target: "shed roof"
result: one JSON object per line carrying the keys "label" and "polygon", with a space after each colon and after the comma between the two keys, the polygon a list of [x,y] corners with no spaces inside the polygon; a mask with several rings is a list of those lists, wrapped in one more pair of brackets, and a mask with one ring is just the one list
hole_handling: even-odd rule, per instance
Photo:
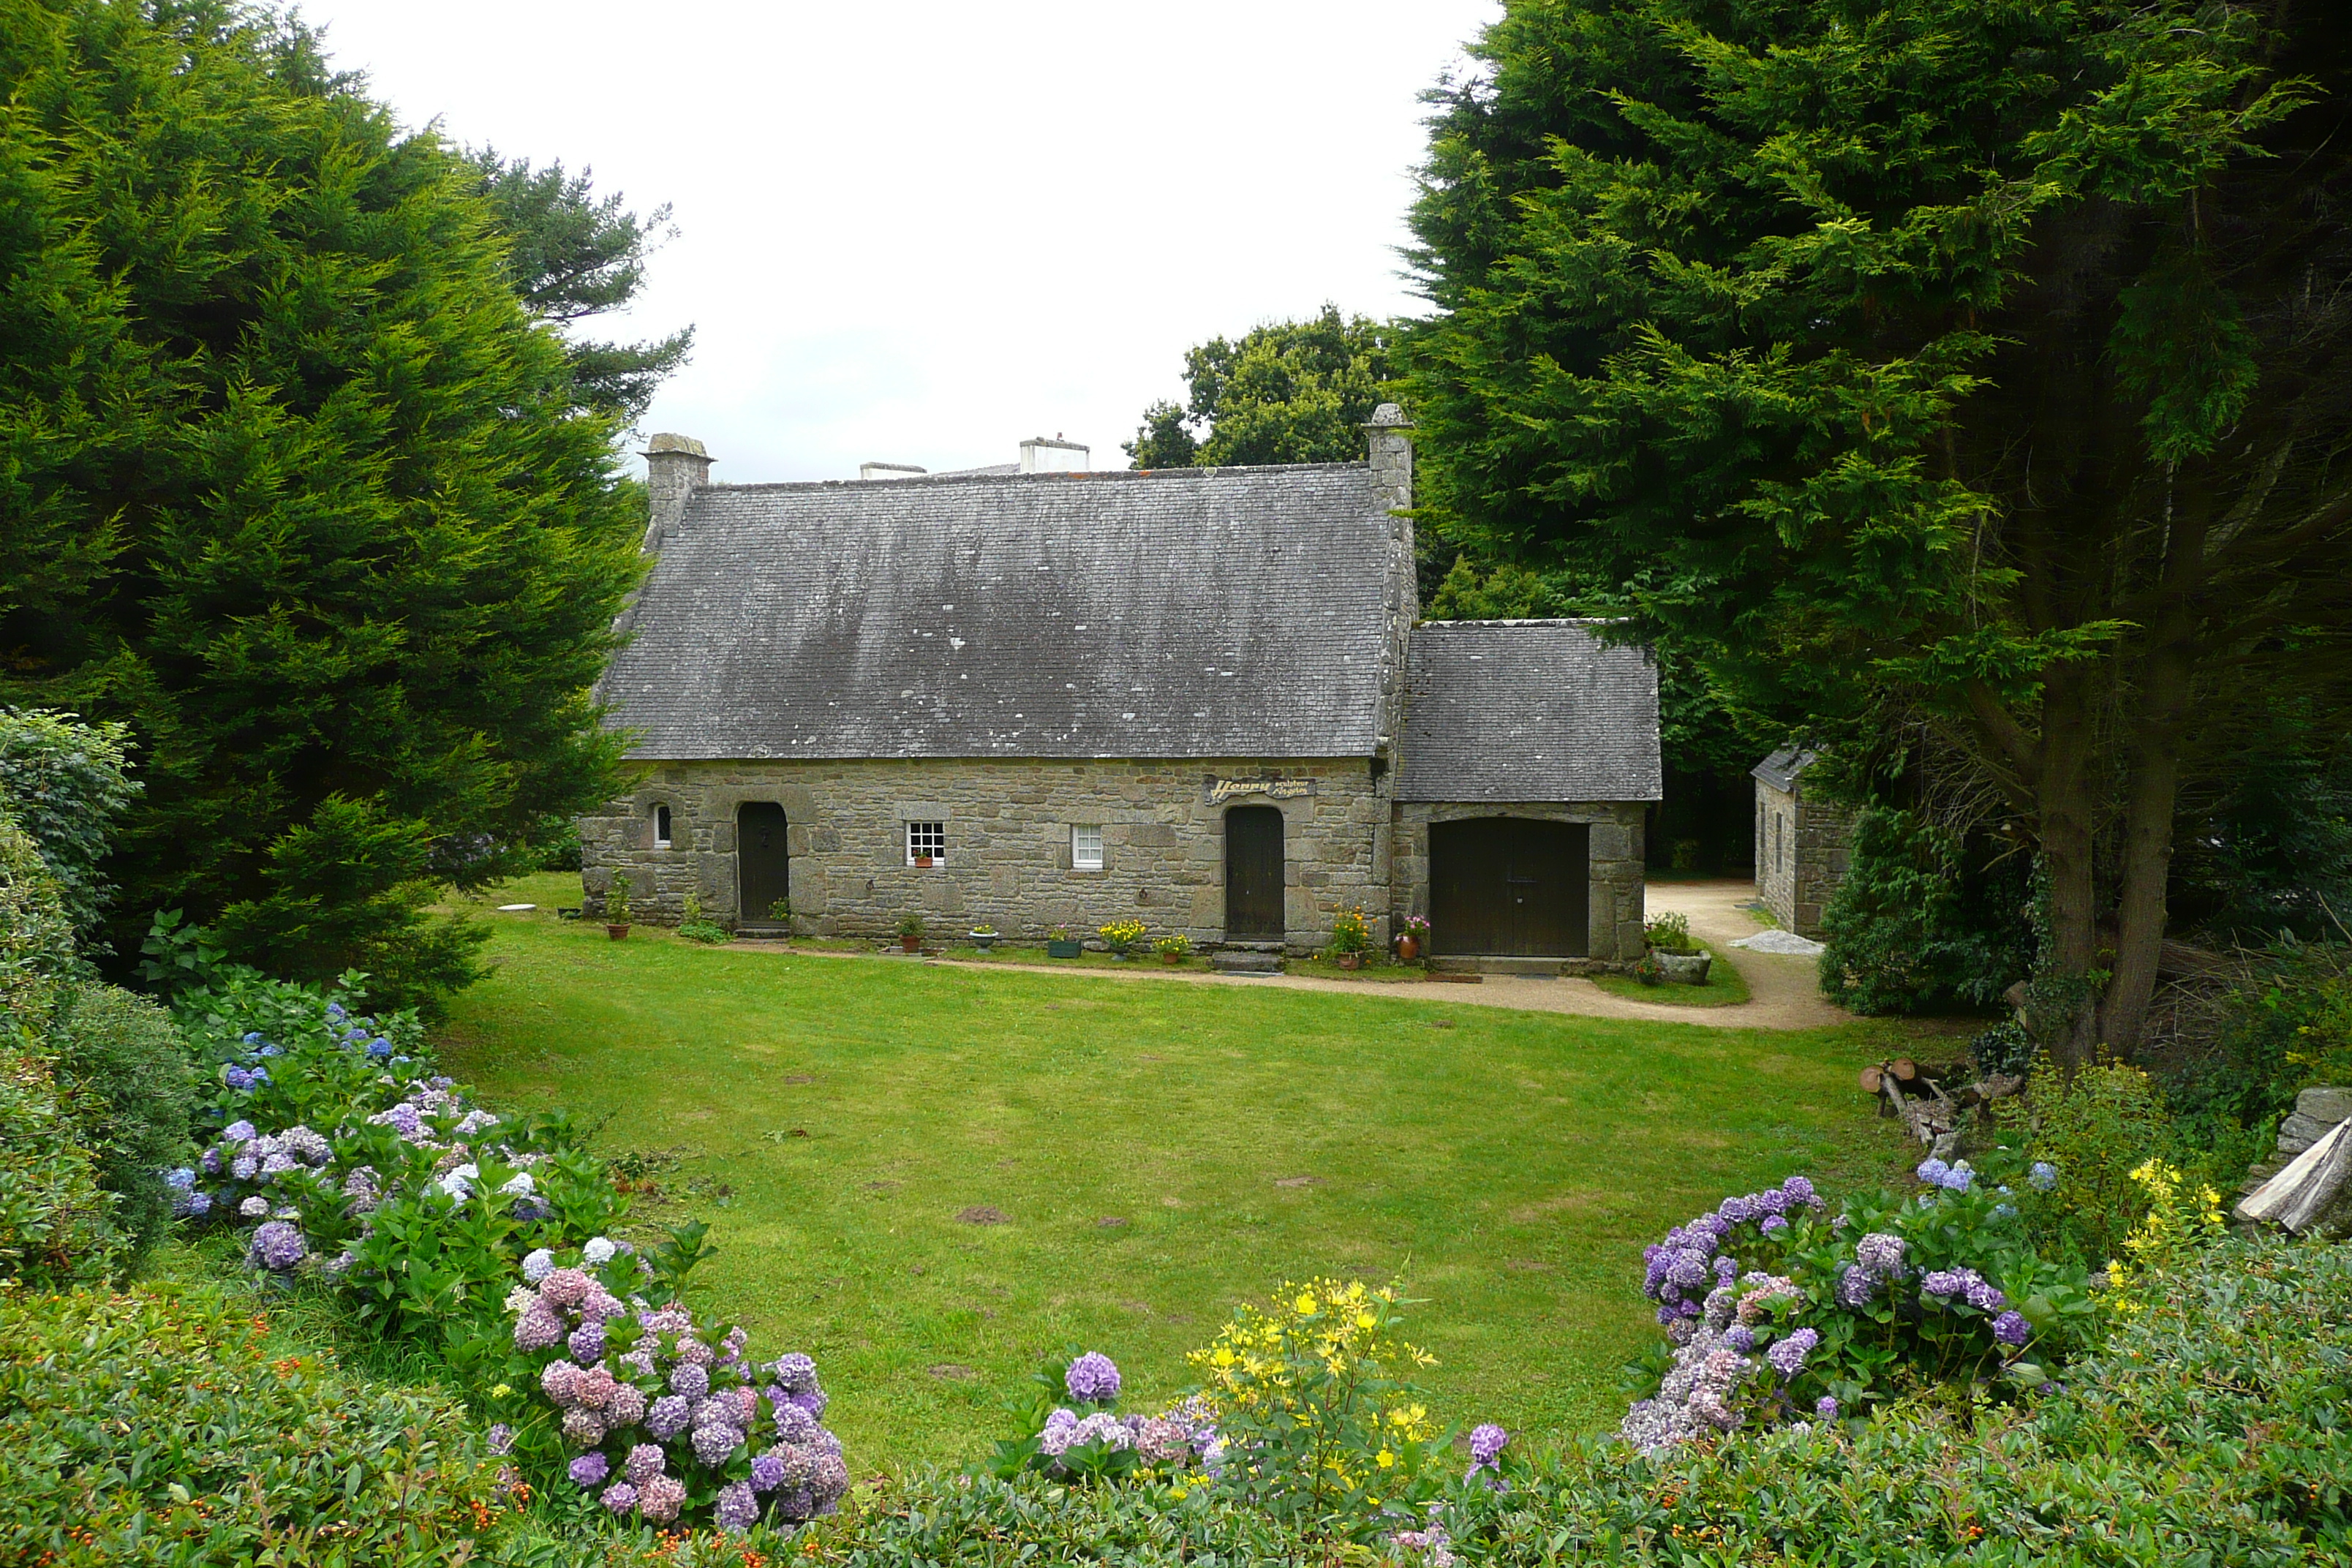
{"label": "shed roof", "polygon": [[695,489],[628,616],[630,637],[599,689],[615,725],[636,731],[629,755],[643,760],[949,757],[1290,757],[1370,755],[1378,745],[1394,526],[1367,463],[711,487]]}
{"label": "shed roof", "polygon": [[1586,620],[1423,622],[1412,634],[1398,798],[1444,802],[1650,801],[1662,798],[1656,670],[1643,648],[1602,643]]}
{"label": "shed roof", "polygon": [[1793,793],[1800,775],[1817,760],[1817,752],[1792,746],[1777,749],[1751,771],[1751,775],[1784,793]]}

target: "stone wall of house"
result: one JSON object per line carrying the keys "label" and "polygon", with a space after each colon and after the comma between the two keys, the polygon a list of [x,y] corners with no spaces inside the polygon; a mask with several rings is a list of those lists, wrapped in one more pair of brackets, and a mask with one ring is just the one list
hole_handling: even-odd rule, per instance
{"label": "stone wall of house", "polygon": [[1642,955],[1644,889],[1643,805],[1640,803],[1403,803],[1397,807],[1394,883],[1398,915],[1430,912],[1430,824],[1496,816],[1589,823],[1590,904],[1588,913],[1589,957],[1607,963],[1632,963]]}
{"label": "stone wall of house", "polygon": [[1759,900],[1784,930],[1796,931],[1794,848],[1796,837],[1796,805],[1794,795],[1759,779],[1755,781],[1756,807],[1755,877]]}
{"label": "stone wall of house", "polygon": [[1818,939],[1825,906],[1848,869],[1853,814],[1852,809],[1806,795],[1801,783],[1796,791],[1782,791],[1759,778],[1757,782],[1756,879],[1760,901],[1784,929]]}
{"label": "stone wall of house", "polygon": [[[690,889],[710,919],[737,921],[736,808],[748,802],[774,802],[787,813],[793,909],[804,933],[886,937],[912,910],[936,933],[986,921],[1012,939],[1037,940],[1054,923],[1087,937],[1115,918],[1140,919],[1155,936],[1180,931],[1204,946],[1223,938],[1223,814],[1231,805],[1269,804],[1284,812],[1287,942],[1296,951],[1328,945],[1335,911],[1361,906],[1387,941],[1392,773],[1375,781],[1369,758],[1283,762],[970,760],[685,763],[653,766],[633,795],[583,820],[583,888],[593,914],[617,868],[629,872],[636,919],[673,924]],[[905,822],[944,822],[948,863],[924,868],[907,864]],[[1311,794],[1210,798],[1215,781],[1301,780]],[[1102,826],[1106,864],[1101,871],[1071,869],[1071,826]],[[672,809],[671,848],[655,848],[653,814],[657,804]]]}
{"label": "stone wall of house", "polygon": [[1807,937],[1819,938],[1825,908],[1848,871],[1853,810],[1807,794],[1801,785],[1797,796],[1796,853],[1792,893],[1794,921],[1791,929]]}

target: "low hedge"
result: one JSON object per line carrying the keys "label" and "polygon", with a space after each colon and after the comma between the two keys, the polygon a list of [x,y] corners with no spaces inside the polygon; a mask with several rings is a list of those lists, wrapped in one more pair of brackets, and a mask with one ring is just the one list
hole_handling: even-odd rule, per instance
{"label": "low hedge", "polygon": [[13,1287],[0,1296],[0,1562],[61,1568],[88,1564],[308,1565],[375,1564],[418,1568],[467,1561],[499,1512],[494,1473],[460,1406],[445,1397],[352,1379],[318,1354],[273,1355],[260,1321],[212,1297],[84,1292],[37,1297]]}

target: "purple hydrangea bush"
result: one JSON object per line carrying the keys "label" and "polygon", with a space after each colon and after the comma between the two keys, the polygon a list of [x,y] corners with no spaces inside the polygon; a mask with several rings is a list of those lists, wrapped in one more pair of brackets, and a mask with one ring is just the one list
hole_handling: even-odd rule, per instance
{"label": "purple hydrangea bush", "polygon": [[1045,1367],[1033,1380],[1045,1394],[1034,1404],[1028,1434],[999,1444],[992,1467],[1002,1477],[1034,1469],[1063,1480],[1106,1480],[1139,1473],[1169,1477],[1188,1471],[1211,1479],[1223,1472],[1226,1448],[1217,1431],[1214,1412],[1205,1401],[1194,1395],[1150,1415],[1115,1411],[1124,1381],[1115,1363],[1103,1352],[1089,1351]]}
{"label": "purple hydrangea bush", "polygon": [[834,1512],[850,1482],[840,1442],[821,1422],[828,1403],[811,1357],[795,1352],[763,1364],[747,1359],[748,1331],[699,1319],[681,1302],[656,1305],[636,1289],[650,1271],[628,1243],[592,1237],[566,1265],[551,1249],[531,1252],[504,1305],[513,1319],[509,1337],[522,1371],[504,1390],[514,1409],[517,1450],[614,1516],[660,1527],[707,1519],[721,1531],[740,1533],[757,1522],[794,1523]]}
{"label": "purple hydrangea bush", "polygon": [[211,1069],[199,1098],[200,1151],[193,1165],[164,1174],[176,1212],[192,1224],[242,1229],[247,1263],[268,1277],[320,1277],[350,1294],[360,1315],[389,1336],[434,1340],[462,1363],[493,1352],[504,1333],[497,1302],[520,1259],[532,1248],[572,1245],[611,1227],[626,1207],[602,1164],[562,1117],[502,1118],[472,1103],[461,1087],[432,1068],[414,1015],[376,1017],[355,1013],[342,999],[235,972],[214,987],[179,994],[174,1016]]}
{"label": "purple hydrangea bush", "polygon": [[[2015,1394],[2046,1382],[2045,1363],[2078,1339],[2093,1313],[2084,1271],[2036,1256],[1999,1169],[1931,1159],[1921,1163],[1914,1194],[1879,1194],[1848,1202],[1834,1217],[1806,1178],[1727,1200],[1644,1249],[1644,1288],[1667,1340],[1651,1362],[1657,1386],[1630,1407],[1619,1428],[1622,1440],[1652,1451],[1770,1426],[1860,1416],[1901,1389],[1935,1382],[1979,1382]],[[2039,1184],[2039,1169],[2017,1177]]]}

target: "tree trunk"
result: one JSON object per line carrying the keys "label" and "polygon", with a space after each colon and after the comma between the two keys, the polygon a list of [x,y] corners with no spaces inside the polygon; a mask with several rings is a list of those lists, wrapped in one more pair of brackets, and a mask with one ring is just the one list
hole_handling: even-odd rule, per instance
{"label": "tree trunk", "polygon": [[2192,693],[2196,617],[2192,598],[2205,560],[2210,498],[2191,469],[2189,481],[2173,487],[2159,570],[2161,608],[2154,617],[2140,683],[2139,711],[2131,730],[2131,774],[2126,787],[2114,974],[2099,1007],[2099,1038],[2104,1045],[2127,1056],[2139,1046],[2157,983],[2168,915],[2167,896],[2187,720]]}
{"label": "tree trunk", "polygon": [[2095,1040],[2096,1017],[2090,978],[2096,961],[2096,901],[2093,802],[2088,770],[2092,748],[2092,719],[2084,700],[2084,679],[2081,669],[2060,664],[2044,673],[2041,764],[2036,781],[2040,838],[2049,886],[2050,952],[2043,956],[2044,972],[2058,983],[2057,1014],[2032,1019],[2032,1029],[2048,1046],[2062,1072],[2069,1077],[2089,1061]]}

